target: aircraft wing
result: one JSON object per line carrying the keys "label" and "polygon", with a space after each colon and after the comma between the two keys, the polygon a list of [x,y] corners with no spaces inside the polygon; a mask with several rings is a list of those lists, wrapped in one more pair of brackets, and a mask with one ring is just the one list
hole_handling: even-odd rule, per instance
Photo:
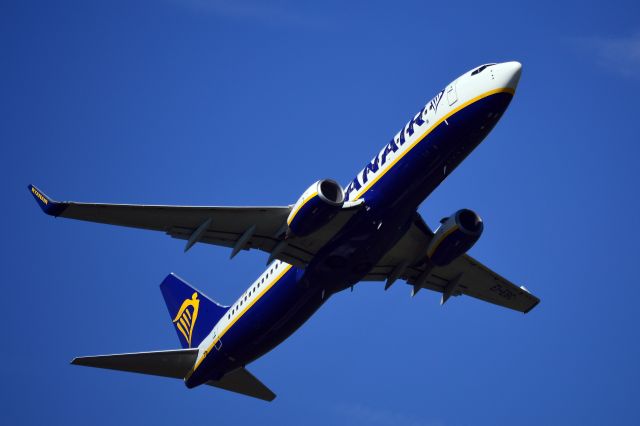
{"label": "aircraft wing", "polygon": [[451,296],[467,295],[491,303],[526,313],[535,307],[540,300],[523,287],[518,286],[501,276],[467,254],[461,256],[445,267],[435,267],[427,271],[429,267],[425,260],[427,247],[433,236],[433,232],[428,227],[420,216],[416,215],[414,222],[407,232],[400,240],[369,273],[363,280],[376,281],[387,281],[386,289],[397,279],[404,279],[409,284],[414,286],[413,294],[424,288],[442,293],[441,303],[445,303]]}
{"label": "aircraft wing", "polygon": [[164,232],[174,238],[187,240],[185,251],[197,242],[212,244],[232,248],[232,257],[241,250],[257,249],[270,253],[273,257],[298,266],[305,266],[315,254],[347,221],[355,213],[355,209],[343,209],[329,224],[309,236],[288,238],[286,244],[282,244],[282,235],[286,229],[286,220],[293,206],[257,207],[186,206],[116,204],[69,202],[54,201],[33,185],[29,185],[29,190],[45,213],[53,216]]}

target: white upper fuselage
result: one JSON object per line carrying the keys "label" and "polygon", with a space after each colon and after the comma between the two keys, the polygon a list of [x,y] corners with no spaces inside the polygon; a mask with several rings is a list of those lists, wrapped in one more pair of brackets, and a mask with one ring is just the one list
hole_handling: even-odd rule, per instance
{"label": "white upper fuselage", "polygon": [[396,162],[408,152],[433,129],[457,111],[472,103],[479,98],[495,91],[510,90],[514,92],[520,78],[521,64],[517,62],[508,62],[499,64],[487,64],[469,71],[457,78],[441,91],[396,134],[390,143],[385,146],[371,162],[375,167],[366,166],[348,186],[345,192],[348,201],[353,201],[358,199],[383,175],[394,166]]}

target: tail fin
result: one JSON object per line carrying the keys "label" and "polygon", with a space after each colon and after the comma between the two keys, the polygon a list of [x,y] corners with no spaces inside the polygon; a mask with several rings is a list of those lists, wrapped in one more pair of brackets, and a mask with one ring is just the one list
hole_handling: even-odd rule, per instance
{"label": "tail fin", "polygon": [[161,284],[160,287],[173,323],[183,348],[197,347],[210,332],[219,319],[225,314],[228,308],[217,303],[175,275],[170,273]]}

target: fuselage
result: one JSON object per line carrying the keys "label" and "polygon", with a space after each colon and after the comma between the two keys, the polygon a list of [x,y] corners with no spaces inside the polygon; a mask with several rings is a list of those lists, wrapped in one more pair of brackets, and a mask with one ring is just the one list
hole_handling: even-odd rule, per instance
{"label": "fuselage", "polygon": [[297,329],[333,294],[359,282],[407,230],[420,204],[462,161],[487,135],[499,120],[511,101],[520,77],[521,65],[515,61],[478,67],[462,75],[441,91],[401,129],[345,188],[347,201],[365,200],[364,207],[357,212],[334,238],[321,249],[306,268],[302,269],[280,261],[274,261],[229,309],[199,346],[197,362],[185,381],[189,388],[211,380],[216,380],[235,368],[245,365],[277,346]]}

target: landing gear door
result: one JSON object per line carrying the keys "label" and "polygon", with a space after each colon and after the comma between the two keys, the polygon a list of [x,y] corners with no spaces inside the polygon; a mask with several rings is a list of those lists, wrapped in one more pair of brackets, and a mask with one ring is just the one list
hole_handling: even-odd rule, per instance
{"label": "landing gear door", "polygon": [[458,100],[456,88],[456,84],[455,82],[453,83],[447,87],[446,92],[447,101],[450,107],[456,104]]}

